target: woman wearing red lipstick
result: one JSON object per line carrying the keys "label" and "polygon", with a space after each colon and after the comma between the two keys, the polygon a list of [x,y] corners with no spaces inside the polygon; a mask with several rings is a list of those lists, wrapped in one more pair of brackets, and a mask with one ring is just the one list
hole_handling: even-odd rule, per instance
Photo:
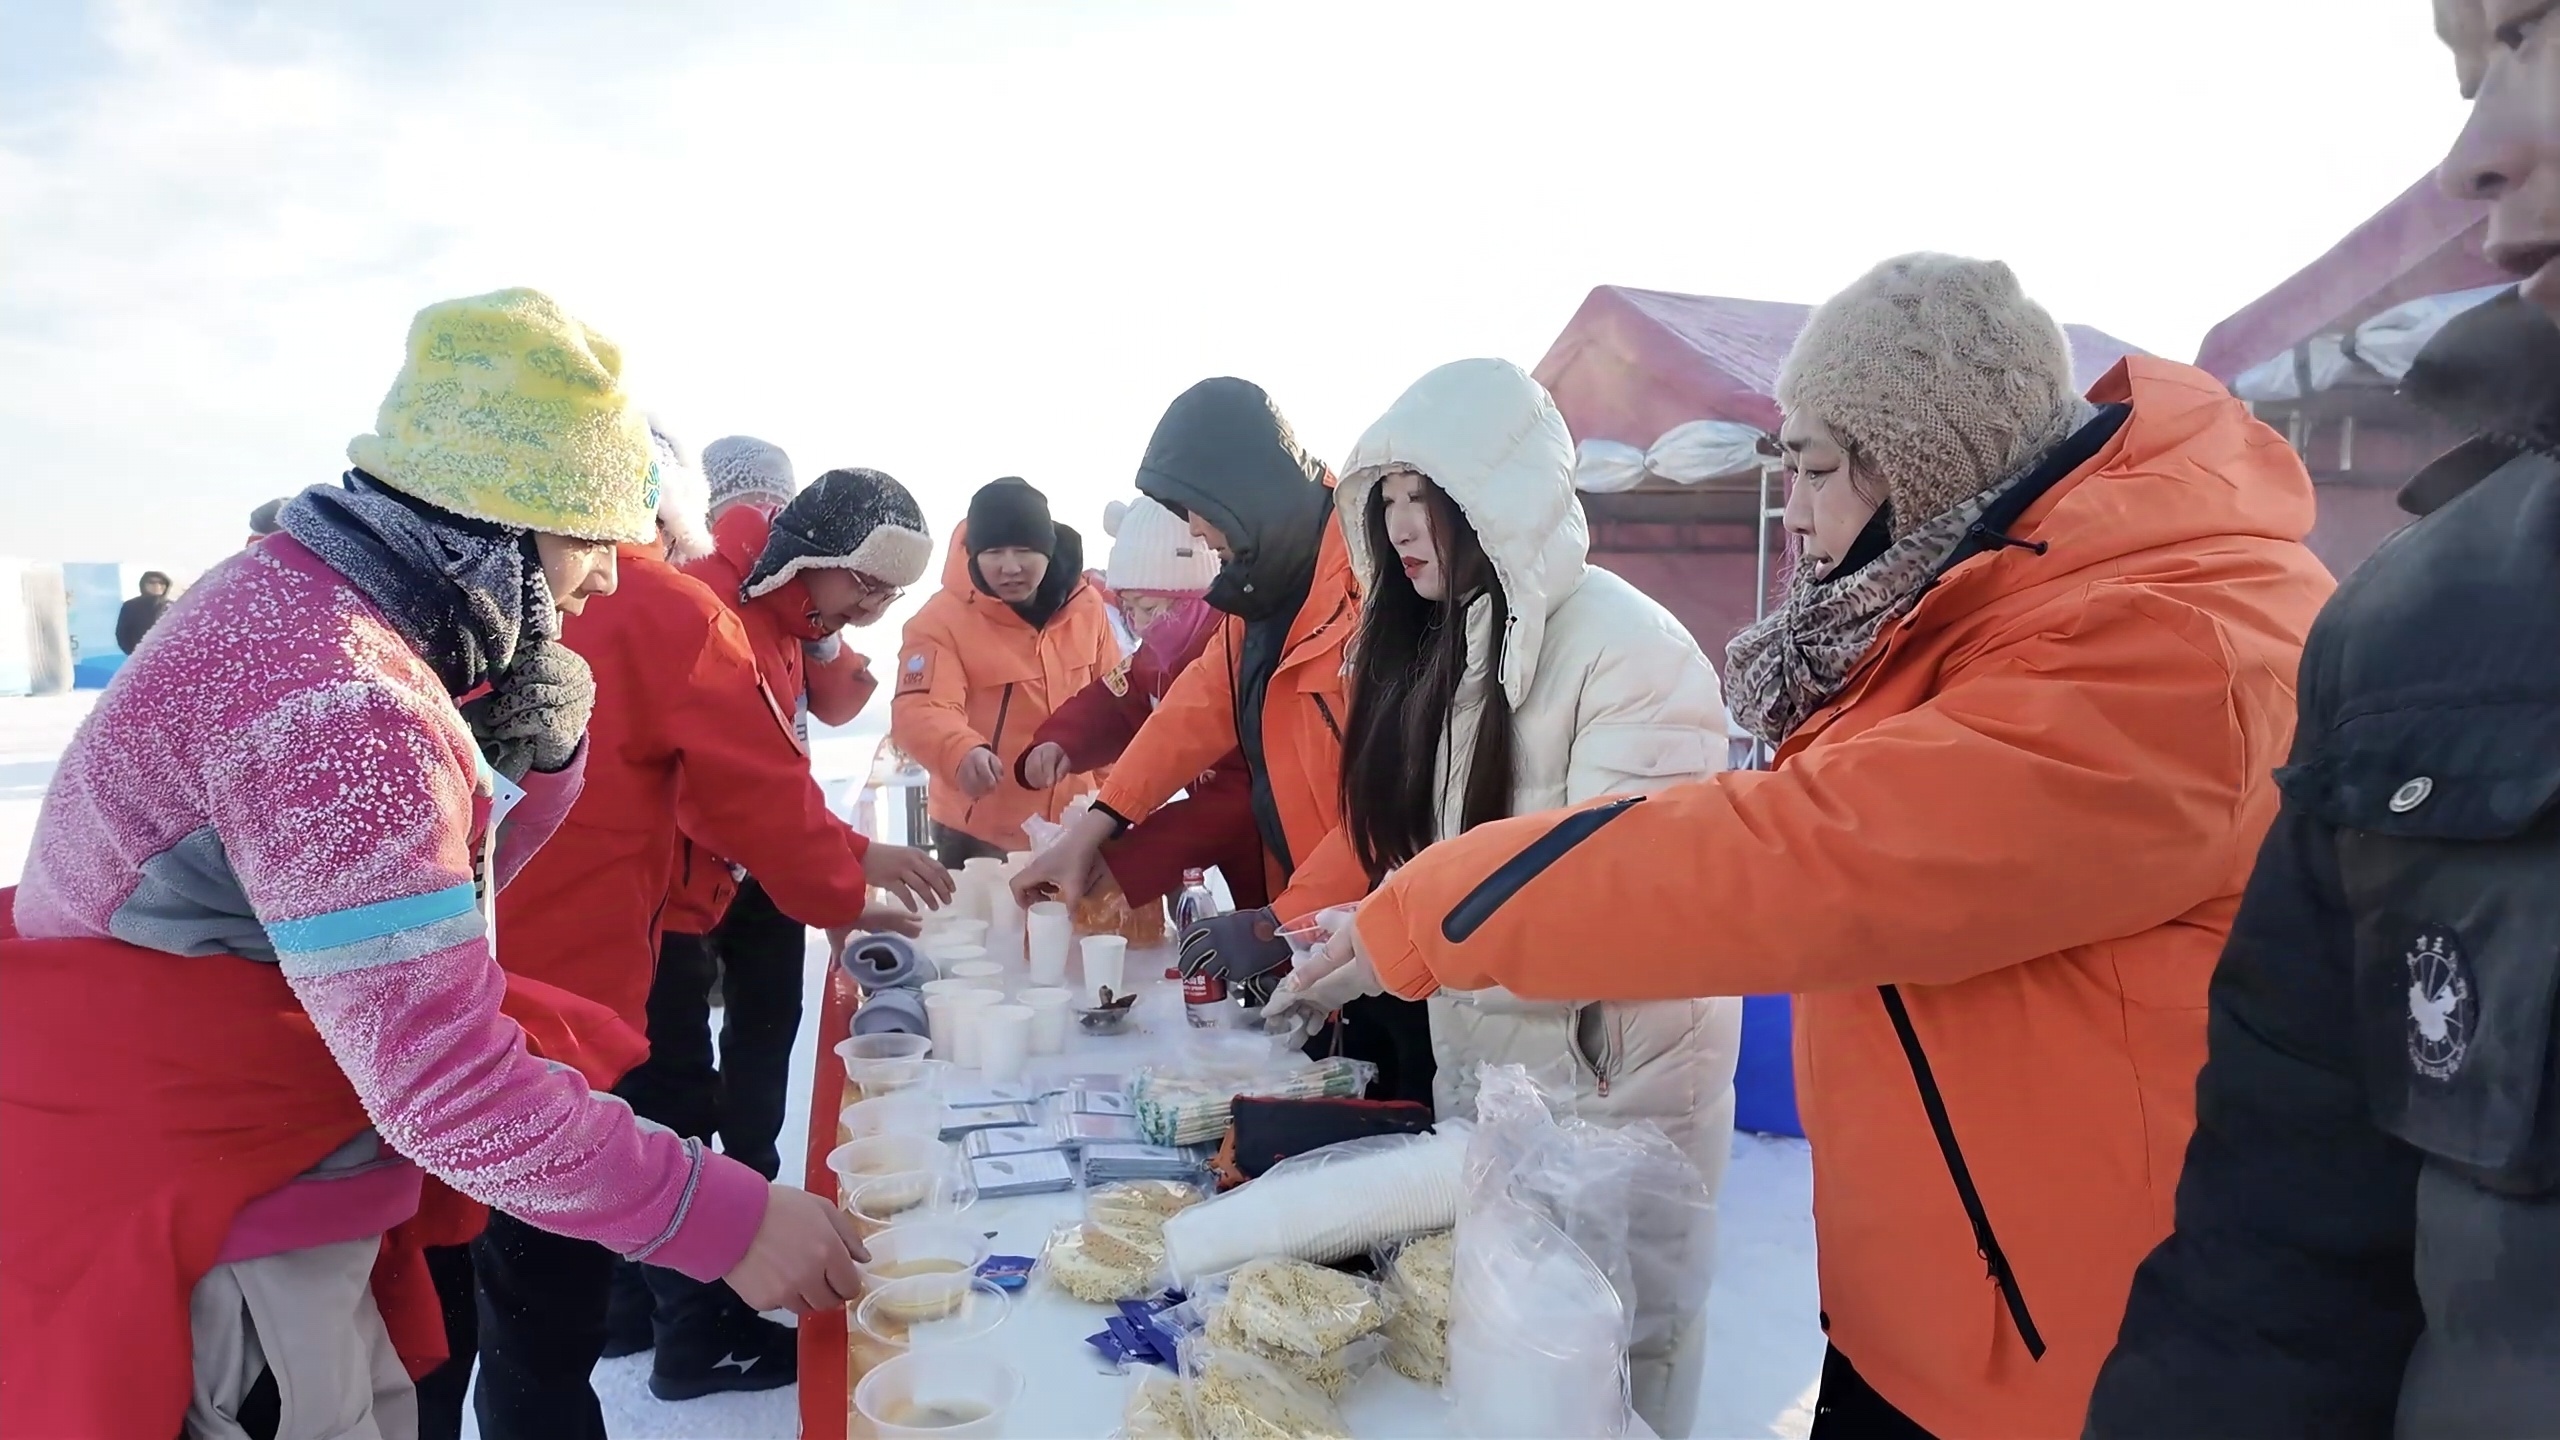
{"label": "woman wearing red lipstick", "polygon": [[[1363,598],[1342,767],[1344,829],[1372,884],[1431,844],[1490,820],[1702,778],[1724,766],[1726,716],[1716,672],[1678,621],[1620,577],[1587,563],[1588,531],[1572,486],[1573,442],[1552,400],[1533,378],[1506,361],[1483,359],[1446,364],[1420,379],[1358,442],[1335,497]],[[1345,1006],[1353,1024],[1411,1038],[1392,1081],[1449,1117],[1472,1116],[1479,1066],[1516,1063],[1575,1094],[1577,1115],[1609,1125],[1653,1121],[1694,1161],[1713,1194],[1730,1150],[1741,1002],[1730,997],[1599,1003],[1529,999],[1495,988],[1444,991],[1425,1002],[1373,995]],[[1687,1277],[1687,1283],[1639,1284],[1631,1375],[1635,1405],[1660,1436],[1688,1435],[1698,1386],[1705,1262],[1713,1237],[1639,1220],[1645,1275]]]}

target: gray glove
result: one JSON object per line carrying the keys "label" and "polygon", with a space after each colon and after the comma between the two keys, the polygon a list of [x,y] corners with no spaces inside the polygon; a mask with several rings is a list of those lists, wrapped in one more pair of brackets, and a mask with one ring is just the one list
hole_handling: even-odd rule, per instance
{"label": "gray glove", "polygon": [[1185,977],[1205,973],[1231,983],[1252,981],[1288,964],[1293,956],[1288,942],[1278,935],[1278,922],[1267,907],[1203,918],[1181,936],[1179,967]]}
{"label": "gray glove", "polygon": [[530,772],[553,773],[569,764],[586,732],[594,702],[595,684],[586,660],[558,641],[542,641],[523,654],[486,696],[463,709],[490,766],[514,782]]}

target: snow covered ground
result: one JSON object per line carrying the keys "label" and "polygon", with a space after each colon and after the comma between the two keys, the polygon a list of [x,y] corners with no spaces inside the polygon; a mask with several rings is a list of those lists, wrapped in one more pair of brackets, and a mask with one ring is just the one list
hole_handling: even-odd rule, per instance
{"label": "snow covered ground", "polygon": [[[1808,1152],[1803,1141],[1738,1135],[1722,1198],[1717,1275],[1709,1306],[1709,1336],[1697,1434],[1707,1440],[1805,1436],[1824,1343],[1818,1326]],[[602,1362],[594,1375],[610,1433],[617,1437],[700,1437],[704,1440],[779,1440],[796,1434],[796,1392],[788,1390],[664,1405],[647,1393],[647,1356]],[[0,700],[0,878],[20,873],[43,793],[61,752],[96,693]],[[853,778],[869,758],[877,721],[845,731],[821,732],[811,747],[822,778]],[[794,1059],[793,1103],[784,1135],[785,1156],[802,1153],[807,1122],[805,1103],[815,1059],[813,1036],[805,1029]],[[812,954],[808,1010],[814,1015],[823,956]]]}

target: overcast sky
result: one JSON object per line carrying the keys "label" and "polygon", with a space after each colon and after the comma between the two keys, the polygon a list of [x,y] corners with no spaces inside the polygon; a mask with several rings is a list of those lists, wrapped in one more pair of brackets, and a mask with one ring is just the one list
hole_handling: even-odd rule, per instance
{"label": "overcast sky", "polygon": [[2146,0],[2141,5],[1978,0],[1694,0],[1690,3],[1150,3],[664,4],[449,0],[428,4],[8,1],[0,25],[0,554],[202,565],[236,545],[255,502],[335,477],[394,373],[409,315],[437,297],[536,285],[625,347],[632,387],[693,444],[743,431],[783,444],[806,478],[839,464],[883,467],[915,489],[939,533],[986,478],[1022,473],[1094,538],[1165,402],[1195,378],[1232,372],[1264,383],[1317,454],[1335,459],[1407,382],[1442,360],[1495,353],[1531,366],[1595,284],[1816,302],[1882,256],[1923,247],[2005,258],[2056,313],[2183,359],[2212,324],[2309,260],[2433,164],[2462,115],[2424,0]]}

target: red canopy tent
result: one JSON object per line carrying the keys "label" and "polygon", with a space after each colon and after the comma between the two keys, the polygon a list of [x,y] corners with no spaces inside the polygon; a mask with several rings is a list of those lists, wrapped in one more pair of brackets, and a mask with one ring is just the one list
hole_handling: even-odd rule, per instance
{"label": "red canopy tent", "polygon": [[[2399,399],[2392,377],[2356,360],[2357,327],[2409,302],[2500,284],[2507,277],[2481,253],[2488,207],[2444,195],[2431,175],[2420,179],[2313,262],[2216,326],[2203,341],[2196,363],[2252,400],[2256,413],[2289,436],[2319,485],[2320,514],[2309,543],[2334,572],[2344,576],[2408,519],[2396,506],[2396,492],[2419,467],[2461,438]],[[2293,377],[2275,376],[2283,392],[2269,399],[2246,381],[2269,363],[2289,357]]]}
{"label": "red canopy tent", "polygon": [[[1797,304],[1602,286],[1592,291],[1534,371],[1554,396],[1577,441],[1610,440],[1644,448],[1683,423],[1701,420],[1735,421],[1774,435],[1780,421],[1773,393],[1779,368],[1812,308]],[[1711,654],[1754,618],[1756,581],[1761,572],[1760,475],[1749,470],[1686,486],[1650,479],[1636,489],[1582,497],[1593,527],[1593,560],[1623,575],[1676,613]],[[2136,347],[2087,327],[2068,326],[2076,371],[2083,386],[2091,384]],[[1770,526],[1772,550],[1784,550]]]}

